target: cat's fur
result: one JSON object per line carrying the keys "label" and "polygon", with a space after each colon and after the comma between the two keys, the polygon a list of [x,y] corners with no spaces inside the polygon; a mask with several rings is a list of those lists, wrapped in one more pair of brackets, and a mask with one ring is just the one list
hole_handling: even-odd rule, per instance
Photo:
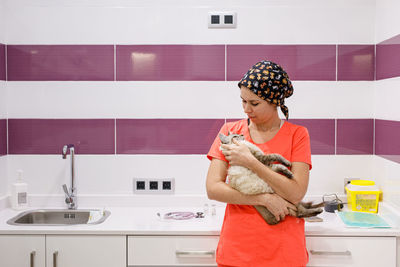
{"label": "cat's fur", "polygon": [[[244,194],[251,195],[263,193],[274,193],[273,189],[263,180],[253,172],[247,168],[242,166],[229,166],[228,173],[229,185],[233,188],[243,193]],[[253,144],[245,140],[243,135],[229,133],[228,136],[222,134],[218,134],[222,144],[232,144],[232,141],[235,140],[240,143],[244,143],[249,149],[252,154],[261,162],[273,170],[284,175],[290,179],[293,178],[293,174],[287,167],[291,167],[291,163],[282,156],[278,154],[264,154],[260,148]],[[297,211],[289,209],[289,215],[301,218],[315,216],[322,212],[321,206],[323,206],[323,203],[314,205],[310,202],[301,202],[296,205]],[[268,224],[273,225],[279,222],[271,212],[264,206],[258,206],[254,206]],[[273,162],[278,162],[283,164],[277,164]]]}

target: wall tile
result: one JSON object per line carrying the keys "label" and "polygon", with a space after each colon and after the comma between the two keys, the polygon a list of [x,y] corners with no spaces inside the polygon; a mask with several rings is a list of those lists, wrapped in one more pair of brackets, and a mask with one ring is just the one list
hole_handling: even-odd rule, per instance
{"label": "wall tile", "polygon": [[335,154],[335,119],[289,119],[289,122],[296,124],[301,125],[307,128],[310,136],[311,148],[311,153],[314,155],[328,155]]}
{"label": "wall tile", "polygon": [[5,119],[0,119],[0,156],[8,154],[7,153],[7,120]]}
{"label": "wall tile", "polygon": [[323,80],[332,81],[336,80],[336,45],[227,45],[227,81],[236,81],[240,80],[250,67],[261,60],[267,59],[275,62],[281,65],[288,73],[291,80]]}
{"label": "wall tile", "polygon": [[377,119],[375,122],[375,154],[386,158],[396,162],[400,163],[400,138],[399,140],[400,132],[400,121],[382,120]]}
{"label": "wall tile", "polygon": [[7,72],[9,81],[110,81],[114,80],[114,45],[7,45]]}
{"label": "wall tile", "polygon": [[174,80],[179,81],[221,81],[225,80],[225,45],[118,45],[116,53],[117,76],[117,80],[122,81],[170,81]]}
{"label": "wall tile", "polygon": [[6,71],[5,48],[6,46],[4,44],[0,44],[0,80],[6,80]]}
{"label": "wall tile", "polygon": [[76,149],[77,154],[115,154],[115,142],[114,119],[8,119],[9,147],[9,154],[61,154],[62,148],[65,144],[74,144]]}
{"label": "wall tile", "polygon": [[354,81],[363,80],[370,81],[374,80],[375,64],[375,45],[338,45],[338,70],[337,79],[341,81]]}
{"label": "wall tile", "polygon": [[400,34],[394,37],[387,40],[376,45],[376,78],[377,80],[389,78],[396,77],[400,76]]}
{"label": "wall tile", "polygon": [[206,154],[220,129],[224,123],[224,119],[117,119],[117,154]]}
{"label": "wall tile", "polygon": [[373,119],[337,119],[337,154],[351,155],[354,154],[373,154],[373,135],[374,123]]}

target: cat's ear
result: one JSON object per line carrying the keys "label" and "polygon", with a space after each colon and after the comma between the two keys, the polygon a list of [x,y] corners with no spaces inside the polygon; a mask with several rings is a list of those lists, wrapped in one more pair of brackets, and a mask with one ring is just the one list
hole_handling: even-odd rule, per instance
{"label": "cat's ear", "polygon": [[229,138],[223,134],[221,133],[219,133],[219,137],[221,141],[222,144],[228,144],[229,142]]}

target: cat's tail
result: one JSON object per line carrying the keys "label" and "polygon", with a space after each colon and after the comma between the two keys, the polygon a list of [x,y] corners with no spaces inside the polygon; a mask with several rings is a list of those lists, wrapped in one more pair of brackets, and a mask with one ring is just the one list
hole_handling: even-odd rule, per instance
{"label": "cat's tail", "polygon": [[254,207],[268,224],[270,225],[274,225],[280,222],[275,218],[275,217],[265,206],[255,205]]}

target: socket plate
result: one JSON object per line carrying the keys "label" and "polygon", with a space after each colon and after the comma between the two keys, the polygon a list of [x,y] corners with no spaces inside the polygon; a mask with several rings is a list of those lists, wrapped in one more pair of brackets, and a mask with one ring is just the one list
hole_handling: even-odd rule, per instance
{"label": "socket plate", "polygon": [[[212,11],[208,13],[208,28],[236,28],[237,22],[237,13],[232,11]],[[219,20],[215,18],[219,17]]]}
{"label": "socket plate", "polygon": [[[165,178],[161,179],[151,178],[133,178],[133,193],[136,194],[174,194],[175,192],[175,179],[173,178]],[[143,189],[143,185],[144,183],[144,187]]]}

